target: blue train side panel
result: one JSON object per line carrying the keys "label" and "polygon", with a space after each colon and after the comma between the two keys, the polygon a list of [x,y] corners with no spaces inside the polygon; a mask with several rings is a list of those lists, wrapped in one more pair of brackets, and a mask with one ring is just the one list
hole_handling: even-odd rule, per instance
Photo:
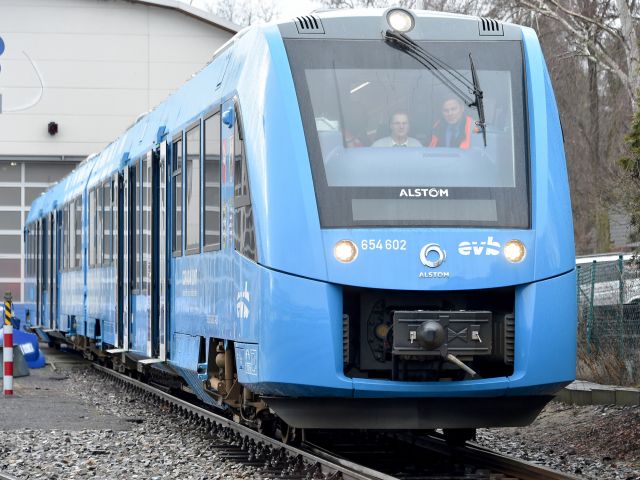
{"label": "blue train side panel", "polygon": [[576,298],[576,277],[574,269],[570,273],[521,287],[517,290],[516,305],[516,316],[521,323],[516,334],[516,352],[515,370],[511,380],[509,394],[540,394],[553,393],[576,378],[576,330],[577,308],[576,303],[567,299]]}
{"label": "blue train side panel", "polygon": [[569,189],[562,135],[558,112],[547,69],[537,37],[532,29],[523,28],[523,40],[526,68],[526,77],[528,88],[528,99],[531,167],[533,228],[536,232],[538,244],[544,245],[544,252],[536,256],[535,275],[537,279],[546,278],[575,268],[575,249],[573,240],[573,227]]}

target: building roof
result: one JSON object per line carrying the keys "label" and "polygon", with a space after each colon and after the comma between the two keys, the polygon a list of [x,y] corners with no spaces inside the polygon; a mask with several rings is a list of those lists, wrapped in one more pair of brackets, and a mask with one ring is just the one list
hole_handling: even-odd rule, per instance
{"label": "building roof", "polygon": [[182,13],[210,24],[216,27],[221,28],[235,34],[242,28],[235,24],[210,13],[177,0],[126,0],[132,3],[136,3],[164,8],[173,9]]}

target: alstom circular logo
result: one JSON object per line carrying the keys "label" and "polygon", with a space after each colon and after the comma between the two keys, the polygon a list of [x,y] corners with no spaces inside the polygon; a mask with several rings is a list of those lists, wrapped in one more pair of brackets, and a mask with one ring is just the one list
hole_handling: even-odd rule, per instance
{"label": "alstom circular logo", "polygon": [[434,243],[430,243],[422,247],[420,254],[420,260],[425,267],[433,268],[437,268],[445,261],[446,257],[446,253],[439,245]]}

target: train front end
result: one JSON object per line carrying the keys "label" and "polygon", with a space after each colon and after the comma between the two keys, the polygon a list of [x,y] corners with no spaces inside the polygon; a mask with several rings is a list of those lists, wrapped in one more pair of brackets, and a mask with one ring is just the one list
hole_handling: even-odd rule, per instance
{"label": "train front end", "polygon": [[[301,196],[281,220],[256,209],[257,226],[266,232],[284,231],[281,237],[260,238],[262,263],[287,277],[281,294],[259,338],[260,369],[254,378],[240,371],[241,381],[268,398],[269,406],[289,424],[309,428],[466,428],[528,424],[559,389],[575,378],[576,303],[572,219],[561,129],[555,100],[538,40],[531,29],[472,17],[393,9],[360,15],[334,12],[305,17],[280,26],[270,40],[270,51],[285,54],[297,102],[282,99],[280,115],[292,104],[299,114],[290,116],[288,132],[303,134],[306,156],[264,167],[264,190],[273,201],[280,196],[275,179],[296,176]],[[304,192],[306,170],[313,188]]]}

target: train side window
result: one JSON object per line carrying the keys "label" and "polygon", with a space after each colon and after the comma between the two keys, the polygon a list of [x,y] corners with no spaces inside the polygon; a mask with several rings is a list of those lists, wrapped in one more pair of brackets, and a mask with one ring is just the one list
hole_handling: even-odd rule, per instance
{"label": "train side window", "polygon": [[41,256],[42,260],[41,279],[42,291],[48,290],[49,283],[48,282],[49,278],[47,266],[48,265],[49,239],[48,226],[48,222],[45,217],[41,222],[42,227],[41,229],[42,247]]}
{"label": "train side window", "polygon": [[69,218],[68,227],[68,238],[69,244],[67,249],[68,253],[68,267],[70,271],[74,268],[75,254],[75,201],[71,201],[68,206],[68,214]]}
{"label": "train side window", "polygon": [[43,241],[44,243],[43,226],[43,220],[39,220],[37,226],[37,236],[36,247],[37,251],[36,258],[36,275],[38,278],[38,283],[41,291],[43,287],[42,282],[43,252],[44,248]]}
{"label": "train side window", "polygon": [[257,256],[254,224],[251,201],[247,166],[242,133],[242,124],[238,114],[238,109],[236,109],[236,127],[234,131],[234,240],[235,250],[253,261],[257,261]]}
{"label": "train side window", "polygon": [[29,277],[31,278],[35,277],[36,267],[35,269],[36,263],[36,237],[37,239],[36,233],[36,229],[34,224],[32,224],[29,229],[29,238],[30,260],[30,272]]}
{"label": "train side window", "polygon": [[66,257],[65,253],[66,243],[66,224],[67,226],[66,217],[66,207],[62,207],[59,218],[58,223],[60,230],[61,235],[59,239],[59,271],[66,271]]}
{"label": "train side window", "polygon": [[173,203],[172,214],[173,220],[172,247],[173,257],[182,256],[182,140],[173,141],[172,148],[172,193]]}
{"label": "train side window", "polygon": [[34,265],[33,275],[37,281],[38,274],[40,247],[39,243],[40,239],[40,222],[36,220],[34,227],[34,259],[33,257]]}
{"label": "train side window", "polygon": [[111,225],[112,223],[112,195],[111,182],[109,180],[103,184],[103,210],[104,214],[103,221],[103,265],[108,265],[111,263],[112,247]]}
{"label": "train side window", "polygon": [[82,223],[83,205],[82,196],[78,196],[75,201],[75,220],[74,224],[75,234],[75,255],[74,268],[82,268]]}
{"label": "train side window", "polygon": [[89,216],[88,220],[89,224],[88,233],[88,243],[89,263],[89,267],[94,267],[96,264],[96,233],[95,229],[96,221],[96,193],[95,188],[89,192]]}
{"label": "train side window", "polygon": [[33,227],[31,224],[26,230],[27,251],[28,253],[26,270],[27,268],[27,277],[31,278],[33,275],[33,244],[34,242]]}
{"label": "train side window", "polygon": [[68,204],[68,226],[67,230],[68,238],[67,236],[68,243],[66,251],[67,251],[68,258],[67,262],[68,266],[68,270],[72,270],[74,267],[74,262],[75,234],[74,230],[75,226],[75,206],[73,201]]}
{"label": "train side window", "polygon": [[30,252],[29,248],[30,244],[29,233],[29,228],[27,224],[23,231],[23,237],[25,257],[24,258],[24,265],[25,278],[29,278],[30,266]]}
{"label": "train side window", "polygon": [[220,250],[220,211],[221,199],[220,195],[221,137],[220,128],[221,130],[220,113],[219,111],[205,120],[204,125],[204,211],[203,219],[204,223],[204,246],[205,250]]}
{"label": "train side window", "polygon": [[63,207],[63,218],[62,227],[63,231],[62,250],[61,248],[62,256],[62,270],[66,272],[69,268],[69,222],[70,224],[69,215],[69,206],[68,204]]}
{"label": "train side window", "polygon": [[33,227],[31,224],[26,231],[28,252],[27,267],[27,277],[32,278],[33,276],[33,248],[34,240]]}
{"label": "train side window", "polygon": [[30,226],[27,226],[24,231],[25,246],[26,258],[26,264],[25,268],[26,272],[25,276],[30,278],[31,268],[31,250],[32,238],[30,234]]}
{"label": "train side window", "polygon": [[30,261],[30,272],[29,277],[35,277],[36,251],[36,231],[35,226],[36,225],[32,224],[29,229],[29,242],[30,256],[31,254]]}
{"label": "train side window", "polygon": [[36,263],[37,239],[36,228],[33,223],[30,227],[29,232],[30,256],[31,254],[30,263],[30,273],[29,277],[33,278],[36,274]]}
{"label": "train side window", "polygon": [[103,220],[104,214],[103,203],[104,205],[103,196],[103,190],[101,185],[96,188],[96,203],[97,207],[96,216],[96,266],[101,266],[103,262]]}
{"label": "train side window", "polygon": [[186,160],[185,169],[185,195],[186,197],[185,214],[186,254],[199,253],[200,249],[200,166],[201,162],[200,155],[201,151],[200,144],[200,124],[186,132],[186,149],[185,156]]}
{"label": "train side window", "polygon": [[118,242],[119,214],[118,210],[119,206],[118,200],[119,194],[119,186],[117,178],[119,174],[116,174],[112,179],[111,183],[112,197],[112,216],[111,227],[112,225],[111,236],[112,245],[111,252],[111,257],[113,263],[117,262],[118,250]]}

